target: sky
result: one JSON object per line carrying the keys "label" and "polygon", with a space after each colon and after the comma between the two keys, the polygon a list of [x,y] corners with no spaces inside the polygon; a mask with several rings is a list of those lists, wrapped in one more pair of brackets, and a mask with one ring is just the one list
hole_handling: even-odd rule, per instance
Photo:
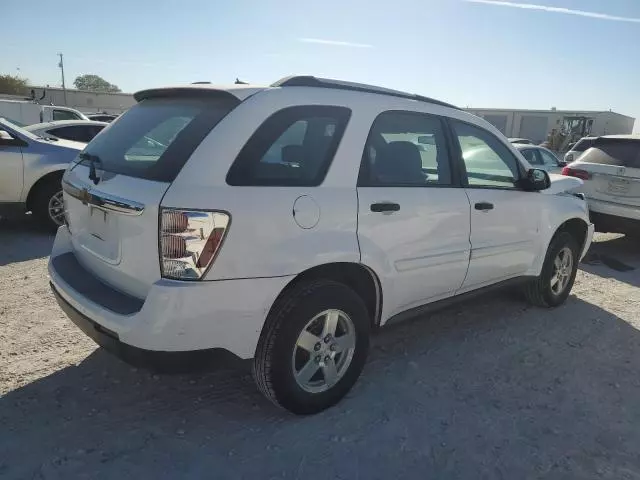
{"label": "sky", "polygon": [[374,84],[437,98],[463,107],[589,110],[611,110],[638,118],[635,131],[640,132],[640,0],[395,0],[391,2],[355,0],[292,1],[274,0],[112,0],[100,3],[83,0],[33,0],[29,2],[7,2],[2,8],[2,32],[0,74],[18,74],[39,85],[61,85],[57,53],[63,52],[67,87],[71,87],[75,76],[87,73],[98,74],[127,93],[149,87],[205,81],[228,84],[237,79],[267,85],[290,74],[308,74]]}

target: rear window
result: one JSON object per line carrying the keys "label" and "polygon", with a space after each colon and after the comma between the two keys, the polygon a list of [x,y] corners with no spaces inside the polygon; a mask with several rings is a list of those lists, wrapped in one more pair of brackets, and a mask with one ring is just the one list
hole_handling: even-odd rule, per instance
{"label": "rear window", "polygon": [[580,162],[606,165],[621,166],[632,168],[640,168],[640,139],[622,139],[600,138],[593,145],[594,148],[580,157]]}
{"label": "rear window", "polygon": [[583,152],[592,147],[595,141],[595,139],[581,139],[573,146],[572,150],[575,151],[579,152]]}
{"label": "rear window", "polygon": [[317,186],[323,181],[343,134],[350,115],[350,110],[344,107],[324,106],[297,106],[284,109],[272,115],[257,129],[238,155],[227,176],[227,184],[237,186]]}
{"label": "rear window", "polygon": [[105,171],[145,179],[168,182],[173,181],[194,150],[219,121],[226,116],[240,101],[224,97],[220,98],[154,98],[141,101],[126,112],[101,135],[97,136],[86,148],[85,152],[99,158],[101,169]]}

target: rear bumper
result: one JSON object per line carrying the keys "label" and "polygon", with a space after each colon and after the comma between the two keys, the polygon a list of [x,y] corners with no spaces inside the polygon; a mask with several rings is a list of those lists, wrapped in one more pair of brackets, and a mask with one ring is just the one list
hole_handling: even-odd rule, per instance
{"label": "rear bumper", "polygon": [[614,217],[612,220],[625,220],[640,221],[640,207],[612,202],[594,199],[587,196],[587,201],[589,209],[592,214],[599,214]]}
{"label": "rear bumper", "polygon": [[58,303],[69,319],[97,344],[109,352],[131,365],[166,372],[180,372],[200,370],[216,365],[229,365],[239,362],[239,358],[226,350],[218,348],[180,352],[154,351],[140,348],[129,345],[120,341],[119,337],[115,332],[107,330],[78,311],[58,293],[55,287],[51,282],[51,289]]}
{"label": "rear bumper", "polygon": [[77,261],[59,262],[63,256],[73,256],[68,230],[62,226],[58,231],[48,266],[50,281],[61,307],[78,326],[99,344],[130,362],[131,352],[148,351],[164,354],[179,352],[193,352],[201,350],[222,349],[244,359],[253,357],[265,319],[274,301],[292,277],[283,277],[218,281],[184,282],[160,279],[151,286],[145,299],[136,299],[123,294],[103,283]]}

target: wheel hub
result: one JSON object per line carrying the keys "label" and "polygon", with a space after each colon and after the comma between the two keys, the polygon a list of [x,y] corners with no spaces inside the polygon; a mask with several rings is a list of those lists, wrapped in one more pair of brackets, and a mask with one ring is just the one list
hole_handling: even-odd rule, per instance
{"label": "wheel hub", "polygon": [[302,389],[311,393],[317,393],[328,390],[342,378],[350,365],[355,349],[355,327],[353,322],[347,314],[339,310],[331,310],[323,311],[309,321],[300,333],[293,351],[292,360],[292,367],[295,380]]}

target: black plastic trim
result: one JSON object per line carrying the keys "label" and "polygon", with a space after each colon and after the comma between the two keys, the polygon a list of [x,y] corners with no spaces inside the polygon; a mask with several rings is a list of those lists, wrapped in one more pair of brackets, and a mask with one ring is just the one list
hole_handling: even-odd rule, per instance
{"label": "black plastic trim", "polygon": [[242,359],[225,349],[219,348],[188,351],[153,351],[132,346],[121,341],[116,333],[109,330],[90,319],[78,311],[63,298],[52,284],[50,284],[53,294],[61,308],[73,323],[77,326],[96,343],[110,353],[133,366],[165,372],[178,373],[204,370],[214,366],[227,366],[240,363]]}
{"label": "black plastic trim", "polygon": [[51,259],[52,266],[55,271],[61,278],[66,283],[74,290],[85,297],[92,302],[97,304],[112,312],[122,315],[131,315],[139,312],[142,308],[144,301],[120,292],[105,284],[100,281],[91,273],[86,270],[78,261],[72,252],[68,252]]}
{"label": "black plastic trim", "polygon": [[383,326],[384,327],[405,321],[460,303],[496,290],[500,290],[521,285],[535,278],[528,276],[522,276],[503,281],[484,287],[440,300],[413,308],[395,315],[388,320]]}

